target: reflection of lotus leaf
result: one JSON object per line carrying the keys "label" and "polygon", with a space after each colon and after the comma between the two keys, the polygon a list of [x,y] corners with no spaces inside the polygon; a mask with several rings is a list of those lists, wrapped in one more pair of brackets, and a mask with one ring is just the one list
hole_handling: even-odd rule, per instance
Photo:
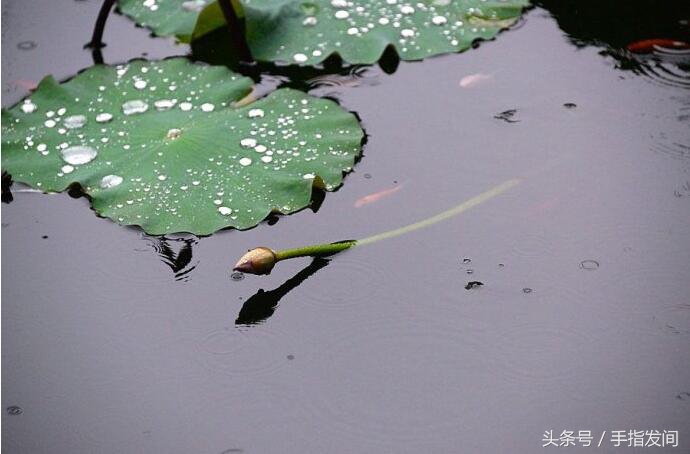
{"label": "reflection of lotus leaf", "polygon": [[233,103],[245,97],[251,89],[252,82],[223,68],[194,64],[185,59],[179,58],[156,62],[135,61],[119,67],[95,66],[60,85],[51,77],[45,78],[30,98],[2,113],[2,166],[16,180],[48,192],[58,192],[77,182],[89,196],[97,213],[126,225],[140,225],[147,233],[158,234],[184,231],[204,235],[229,226],[243,229],[254,226],[272,212],[291,213],[309,205],[314,183],[331,190],[341,184],[344,171],[350,170],[359,152],[363,133],[355,117],[330,101],[311,97],[292,89],[281,89],[245,107],[233,107]]}

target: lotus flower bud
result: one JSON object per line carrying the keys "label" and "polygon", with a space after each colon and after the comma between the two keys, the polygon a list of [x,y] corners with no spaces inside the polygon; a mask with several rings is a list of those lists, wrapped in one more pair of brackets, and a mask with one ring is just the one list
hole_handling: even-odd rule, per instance
{"label": "lotus flower bud", "polygon": [[257,247],[244,254],[234,266],[233,270],[258,275],[269,274],[277,261],[275,253],[272,249],[265,247]]}

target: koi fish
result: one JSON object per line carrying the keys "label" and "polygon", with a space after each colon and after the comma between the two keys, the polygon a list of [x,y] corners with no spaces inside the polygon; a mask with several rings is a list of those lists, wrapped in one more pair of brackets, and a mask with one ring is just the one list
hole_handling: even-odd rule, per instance
{"label": "koi fish", "polygon": [[371,194],[362,197],[357,200],[354,205],[355,208],[359,208],[366,205],[377,201],[383,198],[393,194],[402,188],[402,184],[394,187],[387,189]]}
{"label": "koi fish", "polygon": [[478,73],[466,76],[464,76],[459,82],[460,88],[469,88],[482,83],[493,78],[493,75],[489,74]]}
{"label": "koi fish", "polygon": [[627,48],[630,52],[637,53],[651,53],[657,47],[681,50],[686,49],[690,49],[690,44],[683,41],[668,39],[650,39],[646,40],[638,41],[628,45]]}

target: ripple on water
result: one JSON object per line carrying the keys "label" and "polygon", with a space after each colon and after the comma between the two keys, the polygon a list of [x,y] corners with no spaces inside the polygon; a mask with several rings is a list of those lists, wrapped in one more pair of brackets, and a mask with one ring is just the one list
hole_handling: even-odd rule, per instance
{"label": "ripple on water", "polygon": [[230,326],[214,330],[204,335],[196,344],[197,355],[196,359],[207,370],[221,375],[246,377],[273,374],[280,369],[290,365],[285,356],[291,351],[285,342],[289,335],[278,332],[273,324],[269,329],[265,326],[253,326],[249,328],[238,326],[239,327]]}
{"label": "ripple on water", "polygon": [[618,270],[613,274],[611,281],[615,283],[619,295],[615,304],[620,318],[626,321],[630,330],[634,330],[637,335],[644,334],[655,336],[679,335],[684,336],[690,335],[690,304],[687,299],[690,292],[690,276],[686,269],[681,266],[674,267],[672,263],[665,263],[663,267],[652,262],[648,264],[640,263]]}
{"label": "ripple on water", "polygon": [[[303,298],[306,303],[319,309],[330,308],[340,309],[363,304],[376,303],[376,298],[379,297],[387,282],[385,267],[382,263],[373,263],[367,260],[355,258],[349,255],[335,256],[328,266],[319,271],[320,285],[309,286],[309,292],[303,292]],[[309,280],[304,286],[309,285]]]}
{"label": "ripple on water", "polygon": [[401,319],[394,316],[379,323],[368,322],[351,328],[348,332],[333,333],[332,341],[322,348],[318,378],[305,378],[319,381],[314,388],[318,393],[309,400],[306,414],[321,433],[331,431],[341,437],[344,433],[360,440],[384,444],[393,440],[420,443],[428,443],[455,431],[467,417],[466,411],[467,399],[472,399],[478,383],[484,383],[483,377],[495,376],[498,367],[492,355],[487,355],[482,338],[486,331],[480,324],[460,321],[457,325],[437,320],[421,322],[411,318]]}
{"label": "ripple on water", "polygon": [[378,85],[380,79],[381,71],[374,67],[361,65],[353,65],[346,74],[329,74],[318,76],[308,80],[309,90],[313,90],[315,94],[321,95],[332,93],[331,89],[335,88],[344,87],[373,86]]}
{"label": "ripple on water", "polygon": [[517,255],[528,257],[539,257],[552,255],[554,248],[554,240],[546,234],[527,233],[515,241],[515,245],[513,249]]}
{"label": "ripple on water", "polygon": [[174,275],[175,280],[185,282],[189,281],[191,274],[199,263],[199,260],[193,257],[193,249],[199,244],[199,239],[193,235],[187,235],[178,238],[158,237],[147,237],[148,242],[163,262],[170,268]]}
{"label": "ripple on water", "polygon": [[668,131],[657,132],[650,135],[651,142],[650,147],[654,152],[677,159],[686,160],[690,160],[690,128],[683,124],[682,130]]}
{"label": "ripple on water", "polygon": [[585,370],[584,357],[587,351],[593,351],[595,347],[594,338],[584,332],[562,324],[556,325],[540,322],[528,322],[520,324],[515,324],[498,332],[499,342],[496,349],[501,365],[501,373],[510,381],[523,385],[533,386],[536,384],[544,386],[558,383],[564,380],[572,381]]}
{"label": "ripple on water", "polygon": [[690,88],[690,51],[675,51],[656,49],[654,53],[647,57],[638,57],[635,72],[643,77],[647,80],[658,85],[677,88]]}

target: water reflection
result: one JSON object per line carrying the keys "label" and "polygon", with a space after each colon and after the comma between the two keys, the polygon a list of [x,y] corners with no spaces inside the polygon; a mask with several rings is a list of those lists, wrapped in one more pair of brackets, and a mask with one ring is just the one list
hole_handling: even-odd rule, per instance
{"label": "water reflection", "polygon": [[[534,4],[549,10],[571,42],[578,47],[595,46],[606,48],[600,53],[615,58],[617,69],[631,71],[655,83],[686,88],[690,88],[690,52],[683,48],[690,40],[690,2],[679,1],[661,2],[653,0],[633,0],[625,2],[610,0],[535,0]],[[675,42],[680,43],[670,47],[668,43]]]}
{"label": "water reflection", "polygon": [[11,190],[12,183],[12,179],[11,175],[6,172],[2,172],[2,182],[1,186],[2,190],[1,199],[3,203],[9,203],[13,201],[13,196]]}
{"label": "water reflection", "polygon": [[268,291],[260,290],[246,301],[240,311],[236,320],[236,325],[252,325],[261,323],[272,316],[280,300],[288,293],[329,263],[329,259],[319,258],[315,258],[310,264],[280,286],[273,290]]}
{"label": "water reflection", "polygon": [[198,261],[193,261],[193,246],[198,245],[198,238],[194,237],[190,238],[147,237],[146,238],[150,245],[157,253],[165,264],[173,271],[176,281],[182,281],[187,282],[190,277],[190,273],[196,268]]}

